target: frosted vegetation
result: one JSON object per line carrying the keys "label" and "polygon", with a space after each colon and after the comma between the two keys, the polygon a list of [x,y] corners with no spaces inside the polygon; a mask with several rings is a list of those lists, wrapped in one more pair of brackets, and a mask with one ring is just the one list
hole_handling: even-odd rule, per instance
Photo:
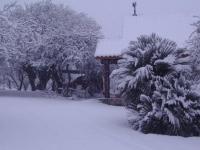
{"label": "frosted vegetation", "polygon": [[[76,12],[67,7],[55,4],[51,1],[42,1],[36,3],[30,4],[23,7],[14,3],[5,6],[0,12],[0,85],[2,89],[25,91],[34,91],[38,90],[45,91],[51,91],[67,96],[72,96],[74,91],[80,96],[83,90],[84,97],[92,97],[96,94],[101,94],[102,88],[102,75],[99,62],[95,61],[95,50],[98,42],[102,37],[101,28],[95,21],[84,14]],[[112,87],[123,100],[130,111],[130,116],[129,121],[133,129],[146,133],[151,133],[184,136],[200,136],[200,75],[200,20],[194,24],[196,30],[192,34],[188,41],[186,48],[178,48],[175,42],[155,34],[147,35],[142,35],[135,40],[131,41],[126,50],[122,55],[122,59],[118,63],[117,69],[113,69],[111,76],[115,83]]]}
{"label": "frosted vegetation", "polygon": [[[186,136],[200,136],[200,95],[192,90],[192,85],[194,85],[193,78],[193,73],[196,73],[197,68],[191,69],[190,64],[194,65],[191,61],[198,61],[195,59],[189,59],[189,55],[186,49],[178,49],[175,42],[160,37],[154,34],[147,36],[141,36],[135,41],[130,42],[129,48],[123,55],[123,59],[119,61],[119,69],[113,70],[112,76],[119,82],[117,87],[120,95],[122,95],[125,99],[128,107],[133,113],[134,117],[130,117],[130,123],[134,129],[147,133],[151,133]],[[190,41],[195,43],[196,36]]]}
{"label": "frosted vegetation", "polygon": [[[98,69],[98,65],[94,58],[95,48],[98,40],[101,36],[100,27],[94,20],[81,13],[77,13],[69,8],[64,6],[55,4],[50,1],[43,1],[35,3],[23,7],[14,3],[9,5],[6,5],[0,14],[0,35],[1,39],[0,44],[1,62],[4,62],[2,67],[7,68],[3,70],[2,82],[6,88],[22,90],[27,90],[29,84],[32,90],[46,90],[48,81],[51,84],[51,89],[60,93],[70,86],[62,83],[67,83],[66,78],[68,81],[73,79],[73,77],[64,77],[62,70],[67,68],[71,70],[79,70],[80,74],[84,74],[81,80],[86,80],[85,84],[96,79],[91,79],[92,77],[99,78],[95,75]],[[89,85],[93,86],[99,84],[94,82]],[[84,86],[90,88],[88,84]],[[92,88],[96,89],[97,86]]]}

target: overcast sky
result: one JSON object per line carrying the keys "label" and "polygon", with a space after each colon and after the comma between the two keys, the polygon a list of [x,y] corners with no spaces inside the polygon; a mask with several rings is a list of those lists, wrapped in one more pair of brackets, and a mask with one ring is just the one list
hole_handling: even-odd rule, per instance
{"label": "overcast sky", "polygon": [[[137,1],[138,3],[138,13],[141,15],[149,15],[153,13],[162,14],[169,14],[169,13],[173,14],[177,14],[179,13],[187,15],[195,16],[200,16],[200,10],[199,8],[200,4],[200,0],[52,0],[57,3],[62,3],[69,6],[73,9],[80,12],[84,12],[88,14],[88,16],[93,17],[103,28],[104,35],[108,38],[117,38],[121,36],[122,36],[123,26],[123,20],[125,16],[131,15],[132,11],[131,4],[132,1]],[[17,0],[18,2],[22,4],[27,3],[38,1],[39,0]],[[10,1],[14,1],[12,0],[0,0],[0,6],[2,6]]]}

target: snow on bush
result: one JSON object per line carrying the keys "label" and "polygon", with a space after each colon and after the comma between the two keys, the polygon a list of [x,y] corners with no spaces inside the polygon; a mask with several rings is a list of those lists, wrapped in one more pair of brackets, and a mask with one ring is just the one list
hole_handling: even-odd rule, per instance
{"label": "snow on bush", "polygon": [[191,84],[184,76],[184,71],[178,70],[177,67],[180,68],[179,60],[184,57],[177,57],[177,54],[184,51],[177,50],[176,44],[172,41],[161,38],[153,33],[152,35],[139,37],[137,41],[130,42],[129,50],[125,52],[124,57],[119,63],[119,69],[113,71],[112,75],[118,82],[118,88],[126,100],[128,108],[133,111],[136,116],[129,120],[133,128],[144,133],[151,133],[186,136],[200,136],[200,97],[195,93],[191,91]]}

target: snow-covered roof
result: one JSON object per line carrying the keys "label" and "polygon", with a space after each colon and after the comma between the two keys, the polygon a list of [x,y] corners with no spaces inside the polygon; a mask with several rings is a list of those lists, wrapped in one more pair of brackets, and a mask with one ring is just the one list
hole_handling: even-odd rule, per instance
{"label": "snow-covered roof", "polygon": [[98,43],[95,55],[95,57],[103,57],[108,56],[112,57],[119,56],[121,55],[123,50],[127,47],[128,44],[126,43],[128,42],[122,39],[102,39],[104,40],[100,40]]}
{"label": "snow-covered roof", "polygon": [[149,35],[153,33],[155,33],[160,36],[164,38],[166,38],[175,41],[179,47],[185,47],[187,42],[186,42],[189,38],[191,34],[194,30],[194,27],[191,25],[196,21],[194,16],[183,14],[153,14],[149,15],[144,15],[125,17],[124,21],[123,32],[123,38],[119,40],[115,40],[107,39],[101,40],[98,44],[95,56],[97,57],[101,56],[119,56],[126,47],[127,49],[129,41],[136,41],[139,36],[144,35]]}
{"label": "snow-covered roof", "polygon": [[195,22],[195,18],[193,16],[182,14],[174,14],[162,15],[156,14],[154,15],[144,15],[133,17],[126,17],[124,22],[124,36],[123,38],[129,41],[131,40],[135,40],[141,35],[149,35],[153,33],[155,33],[160,36],[164,38],[167,38],[174,41],[178,44],[179,47],[184,47],[186,44],[186,42],[191,34],[194,30],[194,28],[191,24]]}

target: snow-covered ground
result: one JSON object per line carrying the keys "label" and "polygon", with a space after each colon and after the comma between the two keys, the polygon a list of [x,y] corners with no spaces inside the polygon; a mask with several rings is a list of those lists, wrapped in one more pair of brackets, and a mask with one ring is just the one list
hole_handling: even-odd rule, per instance
{"label": "snow-covered ground", "polygon": [[174,137],[157,135],[145,135],[132,130],[128,125],[127,120],[127,112],[125,108],[105,105],[96,100],[81,100],[79,101],[67,100],[63,98],[44,98],[33,98],[26,96],[20,97],[13,97],[13,95],[8,96],[5,95],[0,97],[0,150],[200,150],[200,138],[197,137],[191,138]]}

